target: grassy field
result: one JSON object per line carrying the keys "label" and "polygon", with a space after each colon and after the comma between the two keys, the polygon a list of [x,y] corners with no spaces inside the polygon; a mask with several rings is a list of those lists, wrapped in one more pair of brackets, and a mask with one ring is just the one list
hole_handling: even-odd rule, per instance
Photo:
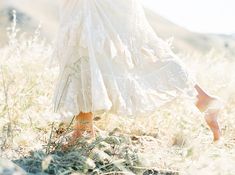
{"label": "grassy field", "polygon": [[221,97],[226,105],[220,116],[220,121],[224,139],[217,143],[212,143],[212,136],[204,121],[203,116],[195,107],[191,101],[180,99],[173,102],[166,107],[159,109],[152,115],[147,118],[138,118],[132,119],[108,114],[96,116],[96,122],[98,138],[92,143],[82,140],[78,143],[76,147],[67,152],[61,152],[58,138],[69,130],[67,125],[61,125],[61,115],[52,112],[51,99],[58,71],[57,67],[51,68],[47,66],[51,57],[53,47],[40,36],[38,29],[33,36],[27,39],[17,34],[18,30],[14,23],[8,31],[9,43],[4,47],[0,48],[0,149],[0,157],[12,160],[32,174],[72,174],[119,174],[143,174],[145,170],[155,169],[155,175],[159,171],[171,174],[194,175],[235,175],[235,169],[235,75],[235,59],[216,54],[212,51],[205,55],[179,55],[190,68],[200,84],[212,94]]}

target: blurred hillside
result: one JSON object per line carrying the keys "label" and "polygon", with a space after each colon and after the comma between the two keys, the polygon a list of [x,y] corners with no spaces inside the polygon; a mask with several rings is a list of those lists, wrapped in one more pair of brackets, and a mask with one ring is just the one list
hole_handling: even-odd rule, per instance
{"label": "blurred hillside", "polygon": [[203,54],[211,50],[212,49],[216,52],[218,52],[226,54],[230,56],[231,56],[235,55],[235,37],[227,35],[217,34],[204,34],[192,32],[171,22],[166,19],[147,9],[146,10],[146,14],[150,23],[158,34],[160,37],[165,38],[174,37],[174,41],[173,44],[177,51],[181,50],[180,51],[185,53],[192,52],[198,52]]}
{"label": "blurred hillside", "polygon": [[[17,12],[17,18],[20,29],[25,32],[32,32],[36,29],[40,22],[42,23],[42,34],[50,40],[54,39],[57,27],[58,21],[58,3],[51,0],[39,0],[35,1],[29,0],[0,0],[0,46],[4,45],[7,41],[6,34],[6,27],[9,26],[12,19],[12,15],[11,11],[16,8]],[[235,40],[233,36],[224,35],[208,34],[203,34],[192,32],[171,22],[152,11],[148,9],[145,9],[147,17],[150,23],[159,36],[165,39],[174,38],[173,43],[174,50],[177,52],[179,51],[185,53],[197,53],[202,54],[206,53],[212,49],[216,52],[225,54],[229,56],[235,55]]]}

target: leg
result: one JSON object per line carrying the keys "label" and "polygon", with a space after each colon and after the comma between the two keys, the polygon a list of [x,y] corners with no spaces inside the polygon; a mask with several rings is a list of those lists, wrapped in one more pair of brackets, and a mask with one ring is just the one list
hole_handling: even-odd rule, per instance
{"label": "leg", "polygon": [[87,137],[91,137],[91,138],[95,136],[94,134],[93,119],[93,115],[90,111],[90,113],[85,113],[81,112],[80,114],[75,117],[75,124],[73,134],[73,140],[77,140],[79,138],[83,136]]}
{"label": "leg", "polygon": [[195,88],[197,90],[198,94],[197,99],[198,97],[198,100],[195,105],[201,112],[205,112],[205,119],[212,132],[214,137],[214,141],[215,141],[219,140],[221,135],[219,125],[217,119],[219,113],[222,106],[220,106],[215,109],[208,109],[208,108],[212,102],[218,101],[220,100],[207,94],[200,86],[196,85]]}
{"label": "leg", "polygon": [[75,145],[78,139],[82,137],[91,138],[95,137],[93,125],[93,115],[90,111],[90,113],[84,113],[82,112],[75,116],[75,120],[74,127],[71,137],[70,137],[68,142],[62,146],[62,148],[64,151],[69,149],[69,147]]}

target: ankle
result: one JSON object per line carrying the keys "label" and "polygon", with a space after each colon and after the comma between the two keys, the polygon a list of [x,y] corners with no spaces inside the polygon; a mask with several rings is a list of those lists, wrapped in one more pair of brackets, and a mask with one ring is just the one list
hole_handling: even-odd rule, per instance
{"label": "ankle", "polygon": [[205,112],[213,102],[213,101],[217,100],[217,98],[210,96],[200,96],[198,99],[197,103],[196,104],[196,105],[201,112]]}
{"label": "ankle", "polygon": [[77,121],[88,120],[88,121],[93,120],[93,114],[91,113],[83,113],[81,112],[80,114],[75,117],[76,122]]}

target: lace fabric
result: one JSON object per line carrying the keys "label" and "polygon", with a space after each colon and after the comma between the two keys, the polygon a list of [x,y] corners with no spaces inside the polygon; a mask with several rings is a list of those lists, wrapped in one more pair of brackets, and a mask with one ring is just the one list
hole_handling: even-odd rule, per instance
{"label": "lace fabric", "polygon": [[177,97],[183,95],[190,98],[196,95],[194,78],[190,76],[185,65],[181,61],[171,50],[169,45],[164,41],[158,37],[146,19],[143,9],[139,0],[72,0],[65,1],[61,7],[61,18],[57,41],[53,57],[59,65],[60,71],[55,89],[53,101],[55,112],[66,110],[76,114],[80,112],[91,112],[102,111],[111,112],[122,115],[143,115],[153,111],[157,108],[163,105]]}

